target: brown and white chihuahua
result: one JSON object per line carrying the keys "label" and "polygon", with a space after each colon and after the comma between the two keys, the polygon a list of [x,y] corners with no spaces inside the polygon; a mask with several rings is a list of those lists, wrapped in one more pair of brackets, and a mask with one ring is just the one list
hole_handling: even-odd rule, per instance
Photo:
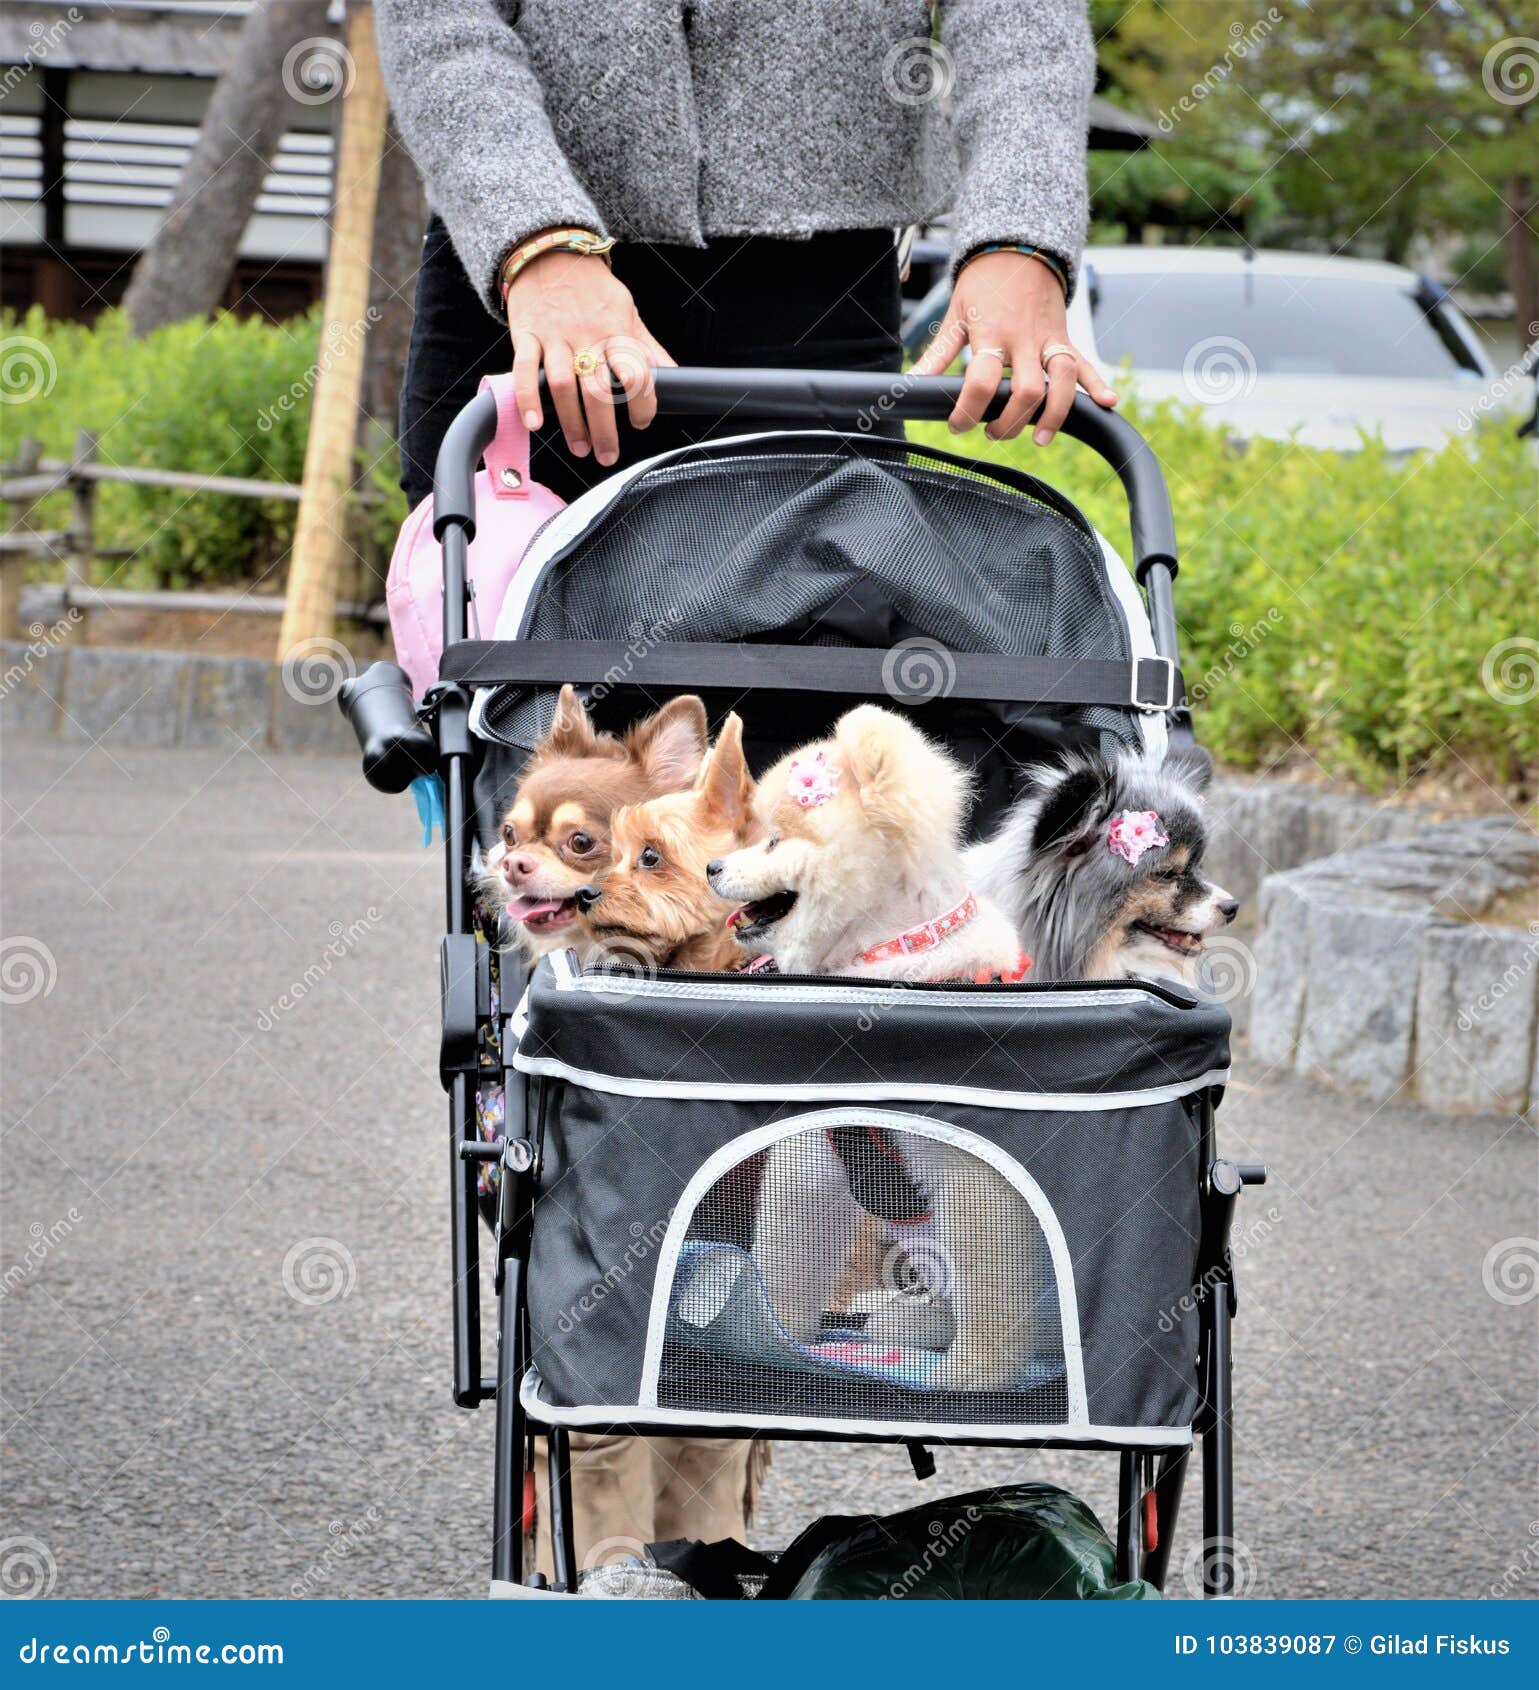
{"label": "brown and white chihuahua", "polygon": [[706,864],[745,845],[754,834],[754,784],[744,757],[741,719],[730,713],[692,787],[616,809],[611,819],[609,864],[602,874],[574,894],[596,949],[643,968],[726,970],[739,968],[747,958],[723,922],[723,907],[706,880]]}
{"label": "brown and white chihuahua", "polygon": [[709,742],[703,701],[691,694],[678,697],[619,737],[596,730],[572,686],[563,686],[550,731],[535,748],[502,825],[500,839],[487,855],[483,889],[489,902],[503,902],[512,939],[533,959],[559,948],[573,947],[582,958],[594,941],[575,896],[611,863],[612,821],[615,811],[691,785]]}

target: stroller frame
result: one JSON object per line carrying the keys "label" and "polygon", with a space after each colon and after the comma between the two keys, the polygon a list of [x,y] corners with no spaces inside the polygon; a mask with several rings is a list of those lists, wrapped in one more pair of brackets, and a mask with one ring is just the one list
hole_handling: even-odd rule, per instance
{"label": "stroller frame", "polygon": [[[504,1128],[491,1143],[477,1135],[478,1034],[491,1013],[490,952],[474,932],[469,878],[474,840],[470,786],[480,752],[469,727],[472,687],[447,680],[430,689],[405,733],[405,773],[371,764],[365,686],[354,682],[341,701],[366,749],[365,768],[376,785],[399,792],[413,773],[435,771],[444,783],[446,930],[441,949],[441,1078],[448,1094],[452,1219],[453,1396],[463,1409],[492,1401],[496,1410],[492,1574],[495,1582],[524,1583],[523,1540],[533,1509],[533,1438],[548,1437],[550,1522],[556,1590],[576,1591],[569,1432],[533,1421],[519,1395],[530,1353],[527,1276],[535,1194],[551,1081],[516,1070],[503,1050]],[[1203,1463],[1203,1593],[1220,1598],[1234,1593],[1231,1323],[1236,1303],[1229,1237],[1235,1201],[1243,1185],[1264,1183],[1265,1169],[1226,1161],[1215,1150],[1212,1089],[1198,1097],[1201,1231],[1193,1296],[1198,1308],[1197,1416]],[[956,404],[959,380],[824,372],[664,369],[655,372],[658,410],[669,414],[768,420],[817,417],[834,428],[860,417],[941,418]],[[1143,590],[1159,661],[1148,688],[1135,668],[1133,704],[1164,711],[1172,740],[1191,740],[1190,719],[1180,687],[1172,584],[1179,565],[1168,489],[1152,450],[1130,424],[1079,394],[1062,431],[1093,449],[1116,470],[1128,498],[1136,579]],[[497,426],[494,399],[481,393],[451,423],[435,466],[434,532],[444,552],[444,672],[458,646],[462,675],[467,661],[467,547],[475,531],[474,472]],[[1119,1497],[1115,1539],[1117,1576],[1164,1584],[1191,1449],[1174,1445],[1118,1449]],[[484,1372],[477,1164],[500,1164],[492,1246],[498,1346],[493,1372]],[[923,1475],[926,1443],[1044,1447],[1033,1438],[849,1435],[774,1429],[775,1439],[905,1443]],[[670,685],[708,684],[712,676],[688,671],[687,648],[675,648],[670,667],[653,678]],[[503,1011],[522,995],[524,972],[514,955],[502,954]],[[786,664],[770,685],[818,688],[805,664]],[[551,682],[535,648],[522,642],[529,684]],[[625,1435],[679,1430],[637,1422],[603,1427]],[[747,1421],[741,1428],[701,1427],[698,1436],[755,1436]],[[561,674],[577,683],[602,679],[605,656],[597,647],[594,674]],[[1004,383],[988,412],[996,416],[1009,396]],[[1107,1445],[1053,1441],[1052,1446],[1106,1450]],[[774,663],[777,648],[759,648]]]}

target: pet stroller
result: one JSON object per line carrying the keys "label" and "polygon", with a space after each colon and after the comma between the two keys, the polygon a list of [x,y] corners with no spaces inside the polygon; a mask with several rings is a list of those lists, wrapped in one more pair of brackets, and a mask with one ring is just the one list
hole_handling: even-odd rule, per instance
{"label": "pet stroller", "polygon": [[[714,724],[736,709],[756,771],[863,699],[904,709],[977,772],[981,831],[1012,797],[1012,772],[1072,743],[1158,752],[1190,731],[1177,658],[1172,586],[1177,564],[1169,497],[1153,455],[1132,426],[1079,397],[1065,428],[1119,474],[1132,512],[1133,576],[1067,499],[1029,475],[871,433],[873,417],[942,418],[956,402],[957,381],[786,371],[659,370],[661,411],[736,419],[823,418],[828,430],[746,434],[664,454],[610,478],[548,522],[531,543],[491,639],[467,638],[466,550],[474,529],[473,475],[497,423],[494,399],[483,392],[452,423],[437,464],[434,529],[444,552],[444,646],[439,683],[415,704],[401,671],[377,664],[343,694],[374,785],[396,793],[424,772],[442,779],[447,860],[440,1069],[450,1102],[455,1401],[496,1406],[493,1591],[544,1584],[523,1565],[535,1435],[548,1439],[554,1591],[576,1590],[568,1441],[572,1430],[906,1444],[922,1472],[926,1444],[1053,1446],[1114,1453],[1119,1463],[1117,1576],[1163,1585],[1192,1443],[1203,1448],[1202,1584],[1213,1596],[1233,1593],[1230,1222],[1240,1188],[1266,1176],[1218,1155],[1213,1114],[1228,1073],[1226,1010],[1164,983],[882,984],[846,978],[634,972],[555,953],[525,977],[511,953],[494,959],[474,920],[470,874],[566,681],[585,692],[598,725],[618,730],[678,691],[701,693]],[[873,1339],[869,1309],[828,1310],[818,1331],[794,1333],[778,1318],[755,1257],[756,1204],[770,1157],[815,1160],[852,1137],[887,1151],[943,1143],[1007,1202],[951,1271],[1000,1288],[1012,1334],[1004,1369],[970,1365],[941,1291],[929,1297],[930,1330]],[[491,1369],[483,1364],[477,1191],[491,1165],[500,1171],[493,1202],[497,1340]],[[489,1047],[497,1051],[506,1115],[493,1141],[478,1132],[475,1102]],[[780,1258],[802,1248],[793,1211]]]}

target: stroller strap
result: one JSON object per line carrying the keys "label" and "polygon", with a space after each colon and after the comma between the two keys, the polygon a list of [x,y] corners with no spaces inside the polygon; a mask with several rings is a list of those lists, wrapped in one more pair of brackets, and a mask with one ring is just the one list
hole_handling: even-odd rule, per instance
{"label": "stroller strap", "polygon": [[[513,640],[459,642],[444,650],[439,680],[472,686],[626,684],[656,687],[832,693],[903,699],[901,668],[895,671],[891,650],[863,647],[665,641],[648,647],[620,641]],[[1105,659],[948,652],[937,642],[951,676],[948,697],[998,702],[1168,710],[1185,702],[1183,674],[1168,658]],[[912,702],[922,702],[935,695],[926,687]]]}

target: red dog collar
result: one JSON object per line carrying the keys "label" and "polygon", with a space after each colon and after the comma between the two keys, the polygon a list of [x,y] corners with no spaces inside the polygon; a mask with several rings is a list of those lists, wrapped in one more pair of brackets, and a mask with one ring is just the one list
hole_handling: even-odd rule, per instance
{"label": "red dog collar", "polygon": [[944,939],[967,925],[978,915],[977,897],[969,891],[962,902],[943,915],[904,931],[894,938],[862,951],[854,960],[861,964],[875,964],[926,951],[935,947]]}

